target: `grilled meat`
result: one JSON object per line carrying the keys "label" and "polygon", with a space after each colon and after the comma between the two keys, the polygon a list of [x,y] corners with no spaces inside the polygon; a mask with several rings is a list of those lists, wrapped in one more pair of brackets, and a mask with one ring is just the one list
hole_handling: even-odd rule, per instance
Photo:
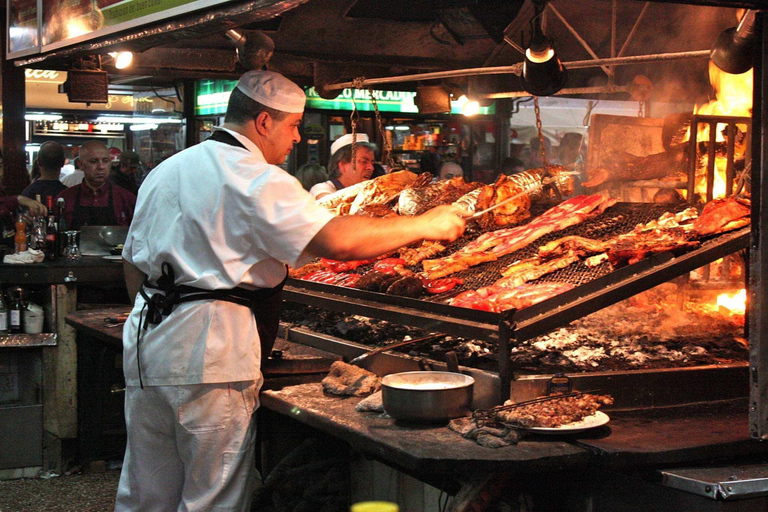
{"label": "grilled meat", "polygon": [[563,256],[547,261],[542,261],[537,257],[530,258],[514,263],[502,271],[503,277],[494,283],[495,286],[501,286],[511,288],[516,287],[539,278],[545,275],[564,268],[580,260],[579,255],[573,252],[569,252]]}
{"label": "grilled meat", "polygon": [[518,407],[514,407],[515,403],[507,400],[504,405],[513,409],[496,411],[496,417],[499,422],[525,427],[546,427],[551,428],[579,421],[594,414],[601,406],[614,404],[614,399],[609,395],[580,394],[576,396],[569,396]]}
{"label": "grilled meat", "polygon": [[696,221],[693,226],[693,230],[697,236],[707,236],[725,232],[742,227],[749,224],[751,211],[751,201],[749,197],[732,196],[725,199],[716,199],[706,204],[702,212]]}
{"label": "grilled meat", "polygon": [[388,289],[391,284],[400,279],[400,275],[392,275],[376,271],[369,271],[358,280],[356,284],[356,288],[369,291],[384,293]]}
{"label": "grilled meat", "polygon": [[431,180],[431,176],[418,175],[409,171],[396,171],[365,182],[362,188],[353,201],[348,214],[355,214],[363,208],[363,206],[387,204],[396,200],[401,192],[408,186],[424,186],[423,180],[427,179]]}
{"label": "grilled meat", "polygon": [[543,214],[525,225],[493,231],[482,235],[458,251],[446,257],[422,262],[424,270],[430,279],[442,277],[484,262],[491,261],[525,247],[546,234],[577,224],[590,217],[602,212],[617,201],[599,194],[591,196],[576,196],[548,210]]}
{"label": "grilled meat", "polygon": [[362,182],[342,189],[332,194],[328,195],[317,201],[319,205],[320,205],[339,215],[347,213],[352,203],[358,194],[363,188],[366,182]]}
{"label": "grilled meat", "polygon": [[455,306],[494,312],[499,312],[511,309],[523,309],[572,289],[573,285],[565,283],[550,282],[538,284],[524,284],[512,289],[501,286],[493,286],[483,287],[474,291],[468,291],[461,293],[452,299],[451,305]]}
{"label": "grilled meat", "polygon": [[413,266],[428,258],[432,257],[440,253],[446,249],[446,247],[437,241],[430,241],[424,240],[416,248],[405,247],[398,250],[399,256],[406,262],[406,266]]}
{"label": "grilled meat", "polygon": [[604,242],[583,237],[577,236],[567,236],[551,242],[539,247],[538,258],[547,259],[571,252],[577,252],[583,255],[603,253],[611,246],[610,242]]}
{"label": "grilled meat", "polygon": [[437,182],[421,188],[408,188],[402,191],[399,197],[397,209],[398,213],[402,215],[418,215],[438,205],[451,203],[457,200],[470,191],[483,185],[480,183],[468,183],[461,177],[457,177],[452,179]]}
{"label": "grilled meat", "polygon": [[411,276],[409,277],[402,277],[393,282],[387,289],[386,294],[417,298],[423,293],[424,288],[420,279],[416,277]]}

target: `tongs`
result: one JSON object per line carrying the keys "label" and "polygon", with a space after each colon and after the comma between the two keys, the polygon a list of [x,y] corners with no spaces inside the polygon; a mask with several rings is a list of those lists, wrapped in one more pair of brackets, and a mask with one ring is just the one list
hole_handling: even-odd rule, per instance
{"label": "tongs", "polygon": [[[541,187],[551,187],[555,192],[555,193],[559,200],[562,197],[559,190],[556,185],[557,177],[552,176],[542,178],[541,182],[522,191],[490,207],[475,213],[464,218],[468,221],[476,219],[484,215],[489,212],[528,194]],[[579,173],[571,171],[572,172],[561,172],[558,176],[571,176],[576,175]]]}
{"label": "tongs", "polygon": [[349,364],[361,366],[361,363],[373,355],[396,348],[415,343],[426,341],[434,341],[445,337],[448,335],[439,333],[435,334],[432,334],[421,337],[390,344],[385,346],[375,348],[356,357],[348,362]]}

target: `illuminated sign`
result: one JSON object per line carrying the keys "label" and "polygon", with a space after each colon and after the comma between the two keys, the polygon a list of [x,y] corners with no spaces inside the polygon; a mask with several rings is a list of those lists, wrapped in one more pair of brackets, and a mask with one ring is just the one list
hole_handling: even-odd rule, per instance
{"label": "illuminated sign", "polygon": [[[195,114],[200,115],[216,115],[225,113],[229,95],[236,85],[237,81],[211,80],[197,81],[196,88],[196,99]],[[360,111],[373,111],[374,107],[370,91],[358,89],[344,89],[336,99],[328,100],[321,98],[313,87],[305,90],[307,98],[306,108],[324,110],[345,110],[350,111],[355,107]],[[414,102],[416,92],[404,91],[386,91],[374,90],[373,94],[380,112],[408,113],[418,114],[418,109]],[[479,114],[488,115],[495,115],[495,103],[488,107],[480,107]],[[462,114],[461,108],[453,102],[451,114]]]}

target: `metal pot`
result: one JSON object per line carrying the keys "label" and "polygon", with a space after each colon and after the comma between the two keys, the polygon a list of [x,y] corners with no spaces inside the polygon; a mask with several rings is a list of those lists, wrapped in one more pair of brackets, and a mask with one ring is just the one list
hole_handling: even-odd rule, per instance
{"label": "metal pot", "polygon": [[452,372],[424,371],[415,371],[387,375],[382,378],[382,398],[385,411],[392,417],[398,420],[417,422],[440,422],[468,414],[473,394],[474,379],[469,376]]}

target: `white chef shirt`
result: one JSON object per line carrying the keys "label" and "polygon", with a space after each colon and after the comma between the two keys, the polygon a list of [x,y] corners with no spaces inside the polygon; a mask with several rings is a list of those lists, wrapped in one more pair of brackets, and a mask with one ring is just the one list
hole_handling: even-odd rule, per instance
{"label": "white chef shirt", "polygon": [[[149,276],[153,284],[161,274],[161,264],[168,261],[175,271],[176,283],[207,289],[230,289],[238,286],[268,288],[278,285],[285,275],[283,262],[295,267],[304,263],[298,260],[308,244],[333,216],[325,208],[319,207],[296,179],[278,167],[267,163],[258,147],[245,137],[228,130],[247,150],[209,139],[167,159],[150,173],[140,189],[133,221],[125,242],[123,257]],[[180,304],[160,323],[140,333],[141,374],[144,385],[177,385],[260,380],[260,343],[254,318],[249,308],[228,302],[206,300]],[[128,385],[139,385],[136,345],[140,314],[145,301],[139,293],[123,332],[125,378]]]}
{"label": "white chef shirt", "polygon": [[311,187],[309,192],[314,198],[318,199],[320,195],[332,194],[338,190],[331,180],[323,182],[318,183]]}

